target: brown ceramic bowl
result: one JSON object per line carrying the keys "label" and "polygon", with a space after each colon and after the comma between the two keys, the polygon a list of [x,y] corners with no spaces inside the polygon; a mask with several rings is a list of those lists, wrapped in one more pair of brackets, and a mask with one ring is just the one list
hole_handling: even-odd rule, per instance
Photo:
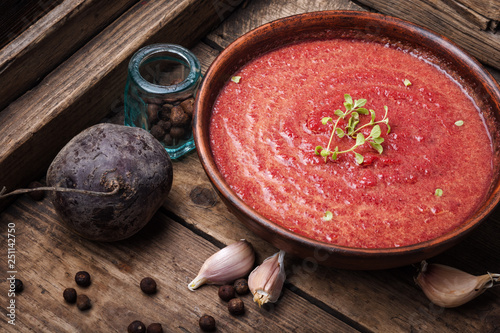
{"label": "brown ceramic bowl", "polygon": [[[490,133],[498,133],[500,114],[500,91],[497,83],[477,62],[449,40],[430,31],[399,19],[371,13],[350,11],[326,11],[305,14],[284,18],[264,25],[240,37],[224,50],[211,65],[200,88],[195,106],[194,127],[194,136],[198,154],[206,173],[230,211],[254,233],[282,250],[305,259],[311,265],[319,264],[348,269],[383,269],[411,264],[433,256],[455,245],[479,225],[500,201],[499,178],[500,160],[494,160],[494,178],[488,197],[474,215],[454,231],[432,240],[405,247],[372,249],[354,248],[325,243],[301,236],[270,221],[251,208],[236,195],[226,183],[217,168],[212,155],[209,140],[209,122],[214,102],[224,85],[237,69],[263,53],[283,45],[306,38],[316,38],[328,31],[332,32],[352,29],[378,36],[386,36],[431,51],[450,65],[466,82],[475,93],[479,105],[488,105],[491,111],[484,115]],[[496,152],[495,156],[499,156],[499,148],[498,135],[491,135]]]}

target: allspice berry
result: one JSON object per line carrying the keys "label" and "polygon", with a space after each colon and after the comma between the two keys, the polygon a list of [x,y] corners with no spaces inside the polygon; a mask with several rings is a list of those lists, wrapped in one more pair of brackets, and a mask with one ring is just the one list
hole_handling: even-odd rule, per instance
{"label": "allspice berry", "polygon": [[146,333],[163,333],[162,325],[159,323],[151,323],[147,328]]}
{"label": "allspice berry", "polygon": [[206,314],[199,318],[199,325],[201,329],[202,330],[206,332],[211,332],[215,331],[216,327],[216,323],[214,318],[211,316]]}
{"label": "allspice berry", "polygon": [[146,294],[152,294],[156,293],[157,289],[157,285],[154,279],[150,277],[146,277],[141,280],[140,285],[141,290]]}
{"label": "allspice berry", "polygon": [[77,284],[78,285],[83,287],[87,287],[90,285],[91,281],[90,275],[88,272],[84,271],[80,271],[76,273],[75,277],[75,281]]}
{"label": "allspice berry", "polygon": [[88,296],[84,294],[82,294],[77,296],[76,303],[79,310],[83,311],[87,310],[91,308],[91,304],[90,300]]}
{"label": "allspice berry", "polygon": [[235,298],[235,291],[232,285],[223,285],[219,287],[218,294],[221,299],[227,302],[228,301],[234,298]]}
{"label": "allspice berry", "polygon": [[142,321],[136,320],[129,324],[129,325],[127,328],[127,332],[130,333],[146,333],[146,327]]}
{"label": "allspice berry", "polygon": [[63,297],[67,303],[73,304],[74,303],[77,301],[77,293],[75,289],[73,288],[66,288],[63,292]]}
{"label": "allspice berry", "polygon": [[237,298],[232,298],[228,303],[228,308],[229,312],[233,315],[240,315],[244,314],[245,310],[243,301],[241,299]]}
{"label": "allspice berry", "polygon": [[24,286],[22,280],[18,279],[15,279],[14,282],[14,291],[17,293],[19,293],[23,291],[24,290]]}
{"label": "allspice berry", "polygon": [[247,280],[242,278],[243,279],[239,279],[234,282],[234,288],[237,294],[242,295],[248,294],[249,290],[248,284]]}

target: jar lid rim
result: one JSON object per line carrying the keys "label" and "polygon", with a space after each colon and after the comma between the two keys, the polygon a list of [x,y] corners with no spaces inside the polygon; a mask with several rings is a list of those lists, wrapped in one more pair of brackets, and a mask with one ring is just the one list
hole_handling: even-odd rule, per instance
{"label": "jar lid rim", "polygon": [[[129,75],[136,83],[141,90],[151,94],[169,94],[182,92],[193,86],[199,79],[201,75],[200,63],[194,54],[186,48],[176,44],[151,44],[140,49],[132,56],[128,67]],[[183,81],[177,84],[171,85],[160,85],[149,82],[140,74],[140,66],[147,60],[156,55],[162,54],[163,53],[170,53],[178,56],[188,64],[189,68],[189,73]]]}

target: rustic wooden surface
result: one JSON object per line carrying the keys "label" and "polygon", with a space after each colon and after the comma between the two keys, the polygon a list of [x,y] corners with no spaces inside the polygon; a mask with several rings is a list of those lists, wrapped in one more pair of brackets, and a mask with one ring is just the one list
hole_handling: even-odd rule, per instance
{"label": "rustic wooden surface", "polygon": [[5,108],[8,104],[32,87],[81,47],[104,28],[111,23],[133,5],[138,0],[124,0],[108,2],[93,0],[66,0],[54,8],[45,8],[45,15],[37,20],[8,45],[0,49],[0,79],[3,83],[0,87],[0,110]]}
{"label": "rustic wooden surface", "polygon": [[[251,233],[230,214],[215,193],[194,152],[174,162],[174,185],[166,202],[146,228],[130,239],[110,244],[87,241],[69,232],[58,220],[48,198],[38,203],[23,195],[0,214],[1,253],[6,253],[7,224],[16,224],[16,276],[24,281],[25,290],[16,297],[17,313],[16,328],[7,324],[7,261],[5,255],[0,256],[0,299],[1,330],[8,332],[126,332],[127,325],[138,318],[148,324],[155,321],[162,323],[167,332],[200,332],[196,322],[203,313],[215,316],[220,332],[258,331],[281,332],[493,332],[500,327],[500,289],[494,288],[464,306],[454,309],[443,309],[431,304],[412,280],[418,270],[413,266],[381,271],[347,271],[321,266],[321,257],[302,259],[290,256],[286,257],[287,279],[282,296],[275,305],[259,309],[248,295],[243,298],[247,311],[243,317],[229,316],[224,303],[217,298],[217,286],[205,286],[192,293],[186,287],[205,259],[219,248],[243,238],[251,242],[256,250],[258,263],[278,250]],[[350,1],[298,1],[290,2],[254,0],[244,4],[215,30],[192,48],[205,70],[221,50],[237,37],[256,26],[277,18],[307,11],[330,9],[363,9]],[[451,265],[475,274],[500,271],[498,242],[500,238],[500,209],[497,209],[484,224],[462,243],[430,261]],[[73,287],[92,298],[93,308],[83,313],[62,301],[62,291],[67,287]],[[140,293],[138,283],[145,276],[153,276],[159,284],[159,292],[151,297]],[[74,274],[81,269],[92,273],[93,283],[85,289],[75,287]],[[119,113],[110,120],[120,123],[123,115]],[[497,71],[491,70],[494,77],[500,79]]]}
{"label": "rustic wooden surface", "polygon": [[[65,143],[84,128],[99,121],[122,101],[128,62],[133,53],[144,45],[161,41],[191,46],[230,13],[231,6],[227,3],[222,11],[209,0],[176,0],[174,1],[141,1],[126,12],[49,74],[35,87],[13,102],[5,109],[0,112],[0,177],[0,184],[10,189],[25,186],[33,178],[40,177],[52,159]],[[226,4],[227,0],[220,0],[217,4]]]}

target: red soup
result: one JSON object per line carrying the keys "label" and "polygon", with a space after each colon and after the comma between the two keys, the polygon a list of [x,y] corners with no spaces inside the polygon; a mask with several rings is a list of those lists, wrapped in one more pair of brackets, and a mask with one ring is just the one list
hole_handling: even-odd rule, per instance
{"label": "red soup", "polygon": [[[422,52],[391,44],[339,38],[328,40],[312,40],[286,46],[265,54],[249,63],[234,75],[221,92],[214,106],[210,127],[211,148],[218,168],[235,193],[250,206],[270,220],[295,232],[320,241],[353,247],[382,248],[405,246],[435,238],[457,227],[473,213],[487,193],[492,177],[492,144],[479,110],[458,79],[436,64],[436,60]],[[336,160],[319,156],[315,152],[317,145],[327,149],[334,123],[345,132],[352,113],[342,119],[337,109],[345,113],[345,93],[354,100],[367,100],[363,108],[374,111],[376,123],[387,118],[390,131],[384,122],[380,122],[381,136],[377,140],[384,151],[380,153],[369,144],[372,114],[361,114],[353,136],[333,136],[329,150],[348,151],[337,155]],[[349,151],[356,143],[357,133],[362,133],[367,141]],[[331,117],[332,121],[322,124],[323,117]],[[355,153],[364,157],[361,165]]]}

